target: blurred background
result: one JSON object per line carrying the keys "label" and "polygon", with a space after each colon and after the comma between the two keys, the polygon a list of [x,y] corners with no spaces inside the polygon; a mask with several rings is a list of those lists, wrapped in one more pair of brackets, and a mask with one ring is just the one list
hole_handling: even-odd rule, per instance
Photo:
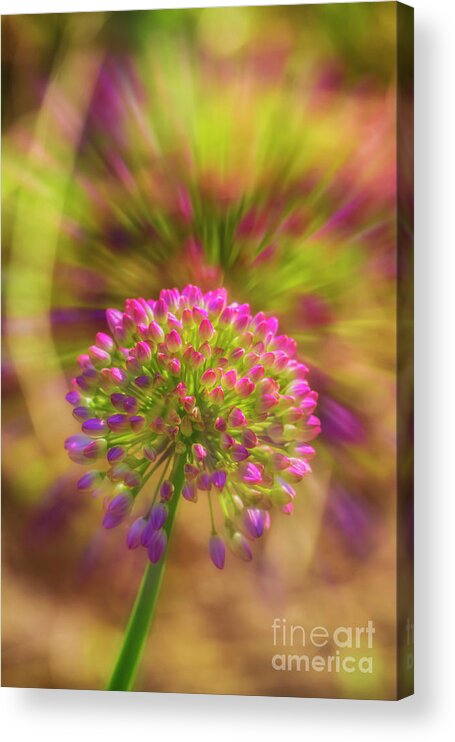
{"label": "blurred background", "polygon": [[[145,551],[128,552],[124,545],[126,526],[108,532],[100,528],[100,503],[75,491],[79,468],[67,460],[62,441],[79,429],[64,398],[77,358],[105,327],[104,308],[122,306],[126,297],[156,297],[161,288],[196,283],[205,289],[226,286],[232,299],[277,314],[285,331],[298,339],[300,355],[310,367],[311,386],[320,392],[319,414],[323,431],[317,442],[313,476],[303,481],[292,517],[278,515],[250,564],[231,559],[219,574],[206,556],[206,510],[187,503],[180,511],[155,622],[136,686],[138,690],[371,698],[392,696],[396,685],[396,229],[396,4],[394,3],[16,16],[2,18],[3,206],[3,685],[101,689],[109,676],[146,559]],[[375,624],[374,674],[278,672],[272,669],[274,617],[307,627]],[[321,650],[308,646],[297,653],[320,654]]]}

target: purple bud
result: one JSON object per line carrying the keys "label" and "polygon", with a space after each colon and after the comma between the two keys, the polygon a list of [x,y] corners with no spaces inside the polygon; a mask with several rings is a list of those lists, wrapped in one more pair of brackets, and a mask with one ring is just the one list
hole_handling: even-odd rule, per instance
{"label": "purple bud", "polygon": [[79,434],[71,436],[65,440],[64,446],[68,453],[70,459],[76,463],[81,464],[87,463],[87,460],[85,456],[84,451],[88,445],[92,442],[91,438],[85,435]]}
{"label": "purple bud", "polygon": [[167,536],[165,531],[162,529],[153,533],[148,544],[148,555],[151,562],[155,564],[160,560],[165,550],[167,542]]}
{"label": "purple bud", "polygon": [[90,415],[90,410],[88,407],[80,406],[79,406],[74,408],[72,413],[74,418],[80,422],[84,422],[83,421],[88,419]]}
{"label": "purple bud", "polygon": [[202,491],[210,491],[212,482],[211,483],[211,478],[209,472],[201,472],[197,478],[197,488]]}
{"label": "purple bud", "polygon": [[160,496],[163,501],[167,501],[171,499],[173,495],[174,491],[174,485],[168,480],[164,480],[161,485],[160,490]]}
{"label": "purple bud", "polygon": [[262,536],[264,529],[264,524],[263,511],[257,508],[249,508],[244,511],[243,518],[243,522],[246,530],[249,535],[253,538],[259,538]]}
{"label": "purple bud", "polygon": [[107,453],[107,459],[110,464],[116,463],[121,461],[125,458],[126,454],[125,449],[120,446],[111,447]]}
{"label": "purple bud", "polygon": [[127,536],[126,542],[129,549],[134,549],[140,546],[141,542],[141,538],[147,522],[142,516],[133,523],[129,529]]}
{"label": "purple bud", "polygon": [[147,375],[142,375],[135,378],[135,383],[138,387],[142,388],[146,388],[149,387],[152,381],[151,377]]}
{"label": "purple bud", "polygon": [[199,471],[199,469],[195,466],[189,463],[185,463],[184,468],[184,473],[185,477],[188,481],[192,481],[198,475]]}
{"label": "purple bud", "polygon": [[82,425],[82,431],[88,435],[92,437],[96,437],[103,436],[107,430],[106,421],[100,418],[91,418],[84,421]]}
{"label": "purple bud", "polygon": [[212,484],[218,489],[222,491],[226,483],[227,477],[227,472],[223,470],[219,470],[213,472],[211,476]]}
{"label": "purple bud", "polygon": [[253,554],[250,545],[245,537],[239,532],[235,532],[231,537],[229,543],[232,550],[235,555],[239,557],[245,561],[251,561]]}
{"label": "purple bud", "polygon": [[247,448],[239,444],[235,444],[230,450],[231,455],[233,460],[238,463],[243,461],[249,457],[250,453]]}
{"label": "purple bud", "polygon": [[220,570],[224,568],[226,549],[225,544],[223,540],[220,536],[216,535],[212,535],[209,540],[209,554],[212,561],[215,566]]}
{"label": "purple bud", "polygon": [[93,492],[102,482],[102,474],[98,471],[92,471],[87,473],[80,477],[77,483],[77,488],[81,491],[86,491]]}
{"label": "purple bud", "polygon": [[196,489],[195,485],[191,482],[186,482],[182,489],[182,494],[183,498],[189,501],[196,502],[197,500],[197,496]]}
{"label": "purple bud", "polygon": [[79,404],[81,400],[81,396],[79,392],[75,390],[72,390],[66,394],[65,398],[68,403],[73,406],[75,406]]}
{"label": "purple bud", "polygon": [[107,424],[110,430],[114,432],[119,432],[124,431],[129,429],[129,416],[122,414],[114,414],[107,419]]}
{"label": "purple bud", "polygon": [[130,494],[125,494],[121,493],[113,498],[108,505],[104,516],[102,524],[104,528],[109,529],[115,527],[121,523],[128,514],[132,507],[134,499]]}
{"label": "purple bud", "polygon": [[164,503],[157,503],[152,507],[149,518],[151,525],[154,530],[158,530],[161,529],[166,521],[168,513],[168,509]]}

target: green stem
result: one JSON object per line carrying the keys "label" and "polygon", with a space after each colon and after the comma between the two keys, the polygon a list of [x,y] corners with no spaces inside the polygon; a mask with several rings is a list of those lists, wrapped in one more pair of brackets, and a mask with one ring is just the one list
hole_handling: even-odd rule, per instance
{"label": "green stem", "polygon": [[140,661],[155,611],[162,581],[176,513],[184,478],[184,457],[182,456],[176,459],[172,475],[172,480],[175,488],[173,496],[169,504],[168,516],[164,528],[167,534],[168,540],[166,551],[162,559],[156,565],[148,562],[142,580],[128,623],[121,648],[110,680],[106,689],[124,691],[131,690],[138,670]]}

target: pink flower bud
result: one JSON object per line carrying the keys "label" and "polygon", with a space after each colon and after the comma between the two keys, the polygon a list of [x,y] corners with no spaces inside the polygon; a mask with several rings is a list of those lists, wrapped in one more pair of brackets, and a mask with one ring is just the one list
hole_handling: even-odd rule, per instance
{"label": "pink flower bud", "polygon": [[247,422],[246,418],[243,412],[238,408],[233,408],[230,413],[228,417],[228,422],[229,426],[235,428],[244,426]]}
{"label": "pink flower bud", "polygon": [[208,369],[202,374],[201,379],[201,384],[206,387],[213,387],[216,382],[216,374],[214,370],[212,369]]}
{"label": "pink flower bud", "polygon": [[201,461],[205,459],[207,455],[207,451],[205,447],[200,444],[193,444],[192,449],[194,457],[198,460]]}
{"label": "pink flower bud", "polygon": [[214,334],[214,330],[211,322],[207,319],[203,319],[199,327],[199,337],[203,340],[207,341],[211,339]]}

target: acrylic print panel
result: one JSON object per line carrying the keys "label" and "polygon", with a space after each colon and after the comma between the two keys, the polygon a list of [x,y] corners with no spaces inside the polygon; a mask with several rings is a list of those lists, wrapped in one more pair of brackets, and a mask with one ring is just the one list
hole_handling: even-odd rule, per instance
{"label": "acrylic print panel", "polygon": [[12,16],[2,18],[4,344],[3,349],[3,684],[13,686],[261,695],[396,699],[412,692],[412,452],[410,445],[412,396],[412,11],[397,3],[379,3]]}

